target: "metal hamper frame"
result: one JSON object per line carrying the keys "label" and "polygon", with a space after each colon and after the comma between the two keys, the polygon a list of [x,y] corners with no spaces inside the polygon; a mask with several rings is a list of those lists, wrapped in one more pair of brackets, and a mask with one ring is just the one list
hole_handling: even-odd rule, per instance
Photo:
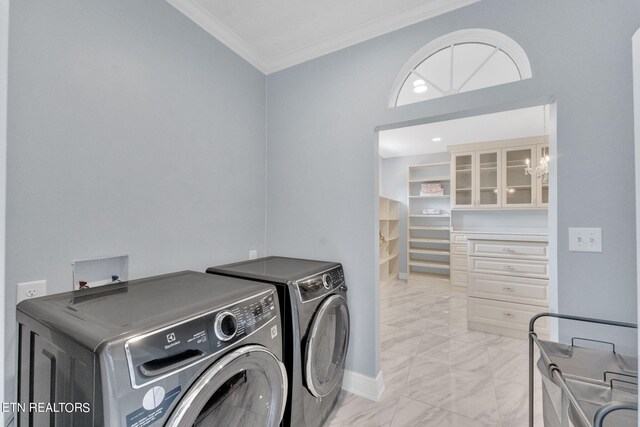
{"label": "metal hamper frame", "polygon": [[[609,384],[612,391],[614,382],[635,384],[637,389],[637,367],[635,375],[603,368],[601,381],[594,381],[594,377],[585,378],[569,373],[563,373],[558,365],[561,358],[547,351],[555,346],[559,348],[566,345],[538,339],[535,329],[535,322],[544,317],[561,319],[626,328],[637,328],[636,324],[552,313],[541,313],[536,315],[530,320],[529,329],[529,427],[534,426],[534,343],[540,349],[540,358],[546,367],[549,374],[549,379],[561,389],[563,398],[566,397],[573,415],[582,427],[602,427],[605,418],[614,411],[625,410],[638,410],[637,400],[633,402],[627,401],[610,401],[600,406],[596,411],[591,421],[566,379],[572,380],[576,383],[584,381],[585,387],[595,383],[598,386],[605,386]],[[574,351],[577,353],[584,352],[583,357],[593,355],[597,357],[602,356],[601,361],[609,362],[609,366],[615,361],[619,361],[618,356],[615,351],[615,344],[603,341],[574,337],[570,346],[571,356],[561,357],[566,360],[573,357]],[[611,345],[613,349],[611,353],[593,349],[584,349],[574,346],[574,340],[582,340]],[[635,383],[618,378],[610,378],[607,382],[607,374],[621,376],[626,379],[635,378]]]}

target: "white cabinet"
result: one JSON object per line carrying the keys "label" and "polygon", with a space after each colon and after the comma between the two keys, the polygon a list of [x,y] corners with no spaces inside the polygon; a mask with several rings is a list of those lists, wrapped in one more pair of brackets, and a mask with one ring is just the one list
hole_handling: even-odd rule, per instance
{"label": "white cabinet", "polygon": [[475,178],[474,173],[475,169],[474,152],[469,153],[460,153],[452,156],[452,161],[453,165],[451,177],[452,186],[453,186],[451,207],[455,208],[470,208],[475,206],[474,199]]}
{"label": "white cabinet", "polygon": [[[549,275],[548,246],[545,236],[503,235],[476,235],[470,234],[468,248],[468,328],[471,329],[526,339],[529,319],[537,313],[548,311],[548,279]],[[540,332],[544,335],[547,331],[543,328]]]}
{"label": "white cabinet", "polygon": [[460,288],[467,288],[467,272],[468,268],[467,245],[467,240],[465,235],[459,232],[451,232],[451,285]]}
{"label": "white cabinet", "polygon": [[549,153],[549,147],[545,137],[538,137],[488,143],[453,145],[448,148],[452,155],[451,184],[452,182],[451,207],[455,209],[521,209],[544,208],[548,206],[549,188],[548,179],[525,173],[525,169],[529,164],[538,165]]}
{"label": "white cabinet", "polygon": [[450,280],[450,230],[451,226],[450,203],[451,192],[450,177],[450,162],[408,166],[408,190],[407,247],[408,275],[410,280],[422,282],[449,284]]}
{"label": "white cabinet", "polygon": [[395,200],[383,197],[379,197],[379,279],[381,285],[385,284],[398,277],[399,269],[399,261],[398,257],[399,245],[399,203]]}
{"label": "white cabinet", "polygon": [[527,161],[531,162],[536,156],[536,146],[525,146],[505,149],[502,150],[502,169],[504,178],[502,187],[504,207],[534,207],[536,203],[535,197],[537,193],[535,186],[536,182],[534,176],[525,173],[525,169],[528,165]]}
{"label": "white cabinet", "polygon": [[502,162],[500,149],[493,149],[474,152],[458,153],[452,156],[454,167],[452,171],[452,181],[455,190],[452,195],[452,208],[471,208],[477,209],[486,208],[495,208],[501,206],[502,194],[501,190]]}

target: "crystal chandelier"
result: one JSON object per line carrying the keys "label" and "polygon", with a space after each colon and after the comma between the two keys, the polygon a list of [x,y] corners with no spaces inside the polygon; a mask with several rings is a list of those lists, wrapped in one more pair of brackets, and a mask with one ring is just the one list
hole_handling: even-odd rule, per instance
{"label": "crystal chandelier", "polygon": [[534,175],[538,178],[541,178],[543,182],[547,182],[549,174],[549,154],[540,159],[540,165],[533,167],[532,166],[529,159],[526,159],[526,166],[524,170],[525,174]]}

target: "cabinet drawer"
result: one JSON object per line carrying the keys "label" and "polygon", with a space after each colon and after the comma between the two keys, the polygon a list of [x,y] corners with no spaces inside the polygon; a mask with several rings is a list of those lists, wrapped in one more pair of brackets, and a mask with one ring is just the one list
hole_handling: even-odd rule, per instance
{"label": "cabinet drawer", "polygon": [[454,254],[467,256],[467,244],[463,244],[462,244],[457,243],[451,244],[451,253]]}
{"label": "cabinet drawer", "polygon": [[469,272],[476,273],[482,273],[515,276],[548,279],[549,271],[548,262],[543,261],[511,259],[491,258],[469,257],[469,261],[468,266]]}
{"label": "cabinet drawer", "polygon": [[[512,330],[518,331],[517,335],[526,340],[529,329],[529,322],[532,317],[537,314],[548,310],[544,307],[490,300],[471,297],[468,300],[468,321],[470,325],[475,324],[480,324],[489,325],[497,329]],[[542,318],[536,322],[536,331],[541,332],[543,334],[548,334],[548,318]]]}
{"label": "cabinet drawer", "polygon": [[462,234],[458,234],[452,233],[450,239],[451,237],[451,243],[465,244],[466,245],[468,240],[467,240],[466,236]]}
{"label": "cabinet drawer", "polygon": [[469,247],[469,255],[478,256],[510,258],[516,258],[542,260],[548,260],[548,244],[544,242],[501,241],[479,240],[471,240]]}
{"label": "cabinet drawer", "polygon": [[548,307],[548,280],[509,276],[478,274],[471,273],[468,278],[468,294],[469,296],[533,305],[544,307]]}
{"label": "cabinet drawer", "polygon": [[467,280],[468,278],[467,271],[459,270],[451,270],[450,275],[451,273],[451,285],[454,286],[458,287],[467,288]]}
{"label": "cabinet drawer", "polygon": [[465,253],[465,255],[451,255],[450,260],[451,258],[451,269],[464,270],[465,272],[468,268],[468,258]]}

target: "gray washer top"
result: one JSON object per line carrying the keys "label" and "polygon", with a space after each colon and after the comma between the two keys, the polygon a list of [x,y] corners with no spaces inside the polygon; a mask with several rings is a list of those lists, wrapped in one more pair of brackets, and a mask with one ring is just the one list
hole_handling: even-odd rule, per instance
{"label": "gray washer top", "polygon": [[250,279],[272,283],[277,283],[286,284],[340,266],[340,263],[285,257],[272,256],[263,258],[213,267],[206,269],[207,273],[219,274]]}
{"label": "gray washer top", "polygon": [[93,351],[97,351],[101,343],[170,325],[214,310],[272,289],[269,285],[238,279],[190,271],[169,274],[88,289],[57,294],[23,301],[17,307],[18,312],[29,316],[60,332]]}

